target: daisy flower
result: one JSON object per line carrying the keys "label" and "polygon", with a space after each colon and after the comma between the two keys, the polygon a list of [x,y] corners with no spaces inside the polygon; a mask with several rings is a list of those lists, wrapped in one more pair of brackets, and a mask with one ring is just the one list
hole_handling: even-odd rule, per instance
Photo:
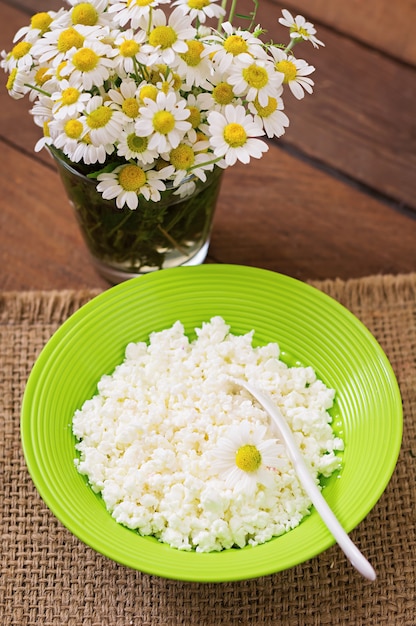
{"label": "daisy flower", "polygon": [[308,22],[302,15],[298,15],[294,18],[288,10],[284,9],[282,11],[283,17],[278,20],[282,25],[287,26],[290,30],[290,37],[294,39],[301,39],[310,41],[314,47],[324,46],[323,42],[316,38],[316,30],[311,22]]}
{"label": "daisy flower", "polygon": [[85,108],[85,112],[81,121],[85,124],[91,143],[96,146],[103,145],[116,142],[119,135],[125,122],[125,117],[122,112],[114,110],[109,106],[104,105],[102,96],[93,96],[88,102]]}
{"label": "daisy flower", "polygon": [[226,165],[229,166],[236,164],[237,159],[243,163],[248,163],[251,157],[260,158],[263,152],[267,152],[268,148],[266,142],[256,138],[265,134],[263,129],[256,123],[251,115],[247,115],[244,107],[240,105],[235,107],[232,105],[227,105],[222,113],[215,111],[209,113],[208,120],[210,139],[210,143],[216,157],[224,157]]}
{"label": "daisy flower", "polygon": [[186,15],[190,15],[192,20],[198,20],[200,24],[204,24],[207,18],[221,18],[225,13],[225,9],[217,3],[217,0],[176,0],[173,4],[173,6],[180,6]]}
{"label": "daisy flower", "polygon": [[82,48],[85,41],[93,40],[103,33],[100,26],[93,27],[80,25],[63,28],[58,28],[52,29],[44,34],[34,45],[34,52],[40,63],[51,63],[56,67],[66,59],[68,54],[73,48],[78,49]]}
{"label": "daisy flower", "polygon": [[199,40],[193,39],[186,41],[187,51],[179,54],[178,57],[177,70],[180,75],[184,77],[184,88],[189,91],[193,86],[205,89],[209,87],[209,79],[212,75],[212,64],[207,56],[201,56],[206,46]]}
{"label": "daisy flower", "polygon": [[213,171],[214,164],[207,159],[207,155],[204,153],[198,153],[198,143],[192,146],[184,142],[179,144],[176,148],[172,149],[168,157],[170,164],[174,166],[175,170],[173,182],[174,186],[178,186],[189,173],[191,173],[202,181],[206,182],[206,171]]}
{"label": "daisy flower", "polygon": [[30,25],[20,28],[16,33],[13,39],[13,43],[24,37],[26,41],[34,42],[50,29],[50,27],[59,16],[60,15],[65,13],[65,11],[62,7],[58,12],[53,11],[41,12],[34,14],[31,18]]}
{"label": "daisy flower", "polygon": [[159,171],[148,169],[148,166],[141,167],[138,165],[130,163],[118,167],[110,173],[103,173],[98,175],[97,179],[99,182],[96,189],[102,194],[103,198],[109,200],[116,199],[116,205],[120,210],[126,204],[132,210],[137,209],[139,202],[139,195],[141,195],[147,200],[151,200],[156,202],[160,200],[160,192],[165,190],[166,186],[162,179],[167,179],[173,172],[174,168],[171,166],[166,167]]}
{"label": "daisy flower", "polygon": [[108,94],[107,106],[120,111],[125,115],[128,121],[138,118],[139,110],[140,102],[138,96],[138,88],[136,82],[131,79],[124,79],[121,83],[118,89],[109,89]]}
{"label": "daisy flower", "polygon": [[269,138],[282,136],[285,132],[285,128],[289,126],[289,119],[286,114],[282,111],[284,105],[281,97],[269,97],[268,102],[266,106],[261,106],[257,99],[247,104],[250,111],[254,116],[254,121],[263,126],[266,134]]}
{"label": "daisy flower", "polygon": [[[106,12],[108,5],[108,0],[90,0],[86,2],[82,0],[66,0],[72,7],[65,15],[66,25],[77,25],[94,26],[98,25],[105,26],[109,25],[111,21],[111,16]],[[60,23],[59,19],[54,22]]]}
{"label": "daisy flower", "polygon": [[159,156],[158,151],[154,149],[150,151],[148,146],[149,142],[148,138],[138,136],[135,131],[133,121],[126,126],[124,126],[118,140],[117,151],[117,155],[125,158],[127,162],[133,159],[143,164],[151,164],[155,162]]}
{"label": "daisy flower", "polygon": [[131,26],[135,30],[140,28],[147,29],[150,20],[151,12],[154,8],[162,4],[171,2],[169,0],[110,0],[110,5],[108,9],[109,13],[113,16],[115,22],[122,27],[126,25],[129,21]]}
{"label": "daisy flower", "polygon": [[74,85],[74,81],[71,76],[69,81],[65,79],[60,82],[58,91],[55,91],[51,94],[51,98],[54,103],[52,109],[54,116],[58,119],[68,118],[84,111],[86,104],[92,97],[90,93],[81,91],[78,87]]}
{"label": "daisy flower", "polygon": [[15,67],[19,70],[26,71],[30,70],[34,62],[33,49],[33,45],[30,41],[22,40],[14,45],[11,51],[7,53],[3,50],[1,53],[2,59],[0,66],[7,72],[11,72]]}
{"label": "daisy flower", "polygon": [[148,36],[148,44],[143,47],[143,52],[153,53],[157,51],[160,62],[174,67],[176,63],[176,55],[180,53],[186,53],[188,50],[187,40],[195,39],[196,34],[196,30],[192,25],[192,21],[190,17],[183,14],[181,7],[176,7],[168,17],[162,10],[155,10],[152,16],[152,20],[151,29]]}
{"label": "daisy flower", "polygon": [[85,43],[81,48],[69,51],[67,57],[67,63],[62,73],[64,75],[72,75],[75,84],[77,82],[82,89],[89,90],[94,87],[101,87],[114,71],[114,60],[110,57],[114,57],[118,53],[111,46],[98,41],[90,41]]}
{"label": "daisy flower", "polygon": [[161,153],[169,152],[173,148],[177,147],[188,130],[191,130],[191,123],[187,119],[190,115],[190,111],[186,107],[186,100],[182,100],[178,101],[175,93],[171,92],[167,94],[159,92],[155,101],[146,98],[145,105],[139,109],[140,116],[135,125],[136,135],[144,137],[149,137],[149,149],[156,149]]}
{"label": "daisy flower", "polygon": [[244,492],[249,495],[253,495],[260,484],[267,487],[271,487],[274,481],[273,468],[278,468],[282,463],[280,459],[283,451],[283,446],[279,445],[275,439],[265,439],[267,428],[261,425],[255,427],[248,422],[243,422],[238,425],[231,426],[223,437],[219,440],[216,448],[213,452],[215,458],[212,464],[213,469],[217,471],[223,478],[227,487],[236,491]]}
{"label": "daisy flower", "polygon": [[68,154],[69,159],[75,163],[82,162],[87,165],[92,165],[98,163],[103,165],[106,161],[108,156],[112,154],[115,149],[112,143],[109,144],[96,146],[91,143],[87,133],[76,146],[72,154]]}
{"label": "daisy flower", "polygon": [[314,66],[308,65],[303,59],[297,59],[293,56],[289,55],[279,48],[274,47],[269,50],[275,61],[275,67],[276,71],[281,73],[283,77],[283,84],[287,84],[293,95],[298,99],[302,99],[305,95],[305,91],[309,93],[313,92],[314,81],[308,76],[315,71]]}
{"label": "daisy flower", "polygon": [[253,58],[260,59],[266,59],[267,55],[264,50],[261,41],[249,32],[234,28],[230,22],[226,22],[222,24],[225,35],[210,35],[206,38],[209,43],[204,54],[209,55],[220,73],[226,72],[234,63],[237,60],[253,61]]}
{"label": "daisy flower", "polygon": [[119,54],[115,58],[115,71],[118,75],[135,73],[137,63],[145,65],[153,65],[157,60],[158,56],[156,53],[153,55],[144,54],[141,49],[142,45],[147,39],[145,30],[137,31],[129,29],[117,34],[114,40],[114,44]]}
{"label": "daisy flower", "polygon": [[28,85],[29,72],[23,71],[19,71],[17,67],[14,67],[10,72],[6,84],[6,88],[10,96],[15,99],[19,99],[23,97],[30,91],[30,87],[26,86]]}
{"label": "daisy flower", "polygon": [[270,61],[261,61],[250,59],[241,59],[233,65],[227,80],[233,86],[235,93],[239,96],[244,96],[248,101],[252,101],[257,98],[262,106],[266,106],[268,102],[268,97],[274,95],[283,82],[283,78]]}
{"label": "daisy flower", "polygon": [[50,122],[48,127],[50,134],[53,138],[53,144],[57,149],[61,149],[65,155],[70,156],[73,154],[86,131],[83,121],[78,116],[74,116],[68,119],[58,119],[56,118]]}

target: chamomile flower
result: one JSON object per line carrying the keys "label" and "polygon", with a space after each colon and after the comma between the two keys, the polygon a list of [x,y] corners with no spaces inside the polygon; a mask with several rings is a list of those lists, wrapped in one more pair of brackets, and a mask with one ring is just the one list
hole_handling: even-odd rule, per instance
{"label": "chamomile flower", "polygon": [[260,59],[266,59],[267,55],[263,48],[261,41],[249,32],[239,29],[235,29],[230,22],[226,22],[221,25],[225,34],[217,35],[210,35],[206,38],[209,43],[204,54],[209,55],[220,73],[228,71],[233,64],[238,60],[249,61],[253,61],[253,58]]}
{"label": "chamomile flower", "polygon": [[213,76],[210,80],[211,89],[199,95],[199,101],[203,109],[207,111],[221,111],[226,105],[231,104],[237,105],[242,103],[241,99],[237,97],[233,89],[233,86],[228,83],[225,76],[219,73]]}
{"label": "chamomile flower", "polygon": [[212,66],[207,56],[201,56],[205,48],[203,43],[199,40],[193,39],[186,41],[188,51],[178,54],[177,72],[184,77],[184,89],[189,91],[193,86],[207,89],[209,85],[208,79],[212,77]]}
{"label": "chamomile flower", "polygon": [[66,119],[84,111],[86,104],[92,97],[89,92],[84,92],[75,85],[72,76],[69,81],[65,79],[60,82],[58,91],[54,91],[51,95],[51,98],[54,103],[53,106],[52,111],[56,119]]}
{"label": "chamomile flower", "polygon": [[129,163],[118,167],[110,173],[105,173],[99,174],[97,178],[99,182],[96,189],[101,193],[104,199],[115,199],[117,207],[121,209],[126,204],[132,210],[137,209],[139,202],[139,195],[141,195],[147,200],[151,200],[156,202],[161,199],[160,192],[165,190],[166,186],[164,182],[173,172],[174,167],[170,166],[166,167],[159,171],[151,169],[146,166],[141,167],[133,163]]}
{"label": "chamomile flower", "polygon": [[175,172],[173,181],[174,187],[178,186],[189,173],[191,173],[202,181],[206,182],[206,171],[212,171],[214,166],[205,153],[198,153],[198,143],[193,146],[185,142],[182,142],[175,148],[171,150],[168,157],[170,164],[174,166]]}
{"label": "chamomile flower", "polygon": [[[97,25],[106,26],[110,24],[111,16],[106,12],[108,5],[108,0],[91,0],[87,1],[79,0],[66,0],[72,7],[66,14],[67,25],[74,25],[97,26]],[[59,19],[55,21],[59,23]]]}
{"label": "chamomile flower", "polygon": [[137,64],[150,65],[154,64],[157,60],[157,54],[150,55],[142,53],[142,45],[147,40],[145,30],[136,31],[132,29],[118,33],[114,40],[114,44],[119,54],[115,58],[115,65],[114,70],[119,76],[125,74],[133,74],[136,70]]}
{"label": "chamomile flower", "polygon": [[111,108],[121,111],[126,117],[126,121],[135,120],[139,114],[140,101],[138,97],[138,90],[136,82],[132,79],[125,79],[120,84],[119,89],[110,89],[108,92],[108,96],[107,105]]}
{"label": "chamomile flower", "polygon": [[225,9],[220,5],[219,5],[217,0],[176,0],[173,4],[173,6],[180,6],[184,12],[190,16],[192,20],[198,20],[201,25],[205,23],[207,18],[219,18],[225,14]]}
{"label": "chamomile flower", "polygon": [[115,148],[114,143],[95,145],[91,142],[89,134],[87,132],[78,142],[77,144],[71,145],[71,151],[67,149],[69,159],[75,163],[81,162],[86,165],[104,164],[108,156],[114,152]]}
{"label": "chamomile flower", "polygon": [[285,128],[289,126],[289,119],[283,111],[283,100],[279,97],[269,97],[268,102],[266,106],[261,106],[257,99],[249,103],[248,107],[250,111],[254,116],[254,121],[263,126],[266,134],[269,138],[282,136],[285,132]]}
{"label": "chamomile flower", "polygon": [[297,59],[279,48],[271,47],[270,52],[275,61],[275,67],[276,71],[281,73],[283,78],[283,84],[287,84],[293,95],[298,99],[302,99],[305,95],[305,91],[309,93],[313,92],[314,81],[308,76],[315,71],[314,66],[308,65],[307,62],[301,59]]}
{"label": "chamomile flower", "polygon": [[149,142],[148,138],[138,136],[135,131],[133,121],[126,126],[124,126],[118,139],[117,152],[117,156],[126,158],[126,161],[135,160],[139,162],[139,164],[151,164],[155,162],[160,155],[156,149],[150,150],[148,146]]}
{"label": "chamomile flower", "polygon": [[6,72],[10,72],[15,68],[22,71],[27,71],[31,69],[33,62],[33,45],[30,41],[22,40],[15,44],[10,52],[2,51],[1,54],[2,59],[0,65]]}
{"label": "chamomile flower", "polygon": [[266,143],[256,137],[264,135],[264,131],[260,125],[255,123],[252,115],[247,115],[244,107],[240,105],[235,107],[232,105],[227,105],[222,113],[215,111],[210,112],[208,116],[208,122],[210,134],[210,143],[216,157],[224,157],[226,165],[229,166],[236,164],[237,159],[243,163],[248,163],[251,157],[256,158],[260,158],[263,152],[267,152],[268,148]]}
{"label": "chamomile flower", "polygon": [[143,48],[143,52],[153,53],[157,51],[160,62],[165,63],[174,67],[176,64],[176,55],[180,53],[186,53],[188,50],[187,41],[194,39],[196,34],[196,29],[193,27],[191,18],[183,13],[180,7],[176,7],[168,17],[162,10],[155,10],[152,16],[151,28],[148,37],[148,43]]}
{"label": "chamomile flower", "polygon": [[44,34],[34,45],[34,52],[40,63],[51,63],[56,67],[61,63],[66,60],[68,54],[73,48],[78,49],[82,48],[85,42],[90,40],[94,40],[104,33],[99,25],[93,27],[81,25],[77,25],[66,28],[58,28],[52,29]]}
{"label": "chamomile flower", "polygon": [[43,127],[45,122],[50,122],[54,118],[52,110],[53,102],[50,97],[43,95],[39,95],[38,100],[34,104],[30,112],[33,117],[35,124],[40,127]]}
{"label": "chamomile flower", "polygon": [[133,29],[137,29],[142,28],[146,30],[150,20],[151,11],[161,4],[170,2],[170,0],[110,0],[109,13],[113,16],[116,23],[123,27],[124,26],[129,23]]}
{"label": "chamomile flower", "polygon": [[19,71],[17,67],[14,67],[10,72],[6,84],[6,88],[10,96],[15,99],[19,99],[25,96],[30,90],[28,83],[30,73],[26,71]]}
{"label": "chamomile flower", "polygon": [[294,18],[288,10],[284,9],[282,11],[283,17],[278,20],[282,25],[287,26],[290,30],[290,37],[294,39],[301,39],[310,41],[314,47],[324,46],[323,42],[316,38],[316,30],[311,22],[308,22],[302,15],[298,15]]}
{"label": "chamomile flower", "polygon": [[115,64],[113,58],[117,53],[111,46],[98,41],[85,42],[82,47],[69,51],[67,57],[67,63],[63,71],[63,75],[71,75],[75,84],[76,82],[83,90],[90,90],[94,86],[100,88],[113,72]]}
{"label": "chamomile flower", "polygon": [[53,139],[53,144],[57,149],[61,149],[65,155],[69,156],[73,154],[79,143],[86,132],[85,125],[78,115],[67,119],[59,119],[55,118],[49,125],[49,131]]}
{"label": "chamomile flower", "polygon": [[283,81],[282,75],[276,70],[271,62],[251,59],[241,59],[233,65],[227,80],[233,87],[235,93],[239,96],[243,96],[249,101],[258,100],[263,107],[267,105],[269,96],[273,96],[279,89]]}
{"label": "chamomile flower", "polygon": [[60,9],[60,11],[56,12],[55,11],[39,12],[35,14],[31,17],[30,24],[19,29],[16,33],[13,39],[13,43],[24,37],[28,41],[33,42],[40,38],[45,33],[49,30],[51,26],[60,15],[65,13],[65,9]]}
{"label": "chamomile flower", "polygon": [[270,488],[274,482],[274,475],[273,468],[277,468],[282,465],[283,447],[274,439],[266,439],[267,427],[260,425],[255,427],[248,422],[243,422],[238,425],[231,426],[223,437],[219,440],[216,448],[213,452],[214,458],[212,465],[213,470],[218,472],[225,481],[226,487],[252,496],[258,488],[259,484]]}
{"label": "chamomile flower", "polygon": [[145,105],[139,109],[140,116],[135,125],[136,135],[149,138],[149,149],[156,149],[161,153],[165,153],[178,146],[187,131],[191,129],[191,124],[187,119],[190,115],[190,111],[186,107],[186,101],[182,100],[178,101],[175,93],[171,92],[167,94],[159,92],[155,101],[147,99]]}
{"label": "chamomile flower", "polygon": [[81,121],[84,123],[90,138],[91,143],[96,146],[104,144],[114,143],[117,139],[125,122],[125,118],[122,112],[113,109],[109,106],[104,105],[102,96],[93,96],[88,102],[85,108],[85,112]]}

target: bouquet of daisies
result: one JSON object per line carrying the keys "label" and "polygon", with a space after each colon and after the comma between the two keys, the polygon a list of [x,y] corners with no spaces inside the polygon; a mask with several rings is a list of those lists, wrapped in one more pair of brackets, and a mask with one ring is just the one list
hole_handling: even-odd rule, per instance
{"label": "bouquet of daisies", "polygon": [[[316,38],[314,26],[301,16],[293,17],[286,9],[278,21],[289,28],[288,45],[262,41],[263,29],[254,25],[254,10],[246,30],[232,26],[234,7],[227,16],[225,0],[221,5],[215,0],[78,0],[67,0],[68,8],[34,14],[29,25],[16,32],[13,50],[2,53],[1,65],[8,74],[7,89],[14,99],[27,95],[33,103],[32,112],[35,123],[43,128],[43,135],[34,150],[47,146],[62,153],[75,168],[97,179],[97,189],[105,199],[115,199],[118,208],[137,209],[140,196],[157,202],[167,185],[178,188],[178,194],[189,193],[195,180],[203,181],[214,167],[226,168],[240,161],[247,164],[252,158],[260,158],[268,148],[265,138],[280,137],[290,122],[284,112],[283,91],[287,86],[297,99],[312,91],[314,67],[293,55],[293,47],[299,41],[308,40],[316,47],[324,44]],[[180,182],[188,180],[184,192]]]}

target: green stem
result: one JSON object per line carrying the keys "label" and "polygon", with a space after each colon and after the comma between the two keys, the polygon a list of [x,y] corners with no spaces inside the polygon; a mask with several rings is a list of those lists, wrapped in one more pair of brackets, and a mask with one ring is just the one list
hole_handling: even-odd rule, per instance
{"label": "green stem", "polygon": [[221,15],[218,20],[217,29],[219,31],[222,24],[224,20],[224,18],[226,14],[226,8],[228,0],[222,0],[221,6],[224,11],[224,15]]}
{"label": "green stem", "polygon": [[51,97],[52,94],[34,85],[28,84],[29,83],[24,83],[24,86],[28,87],[38,92],[43,95],[48,96],[46,97]]}
{"label": "green stem", "polygon": [[232,0],[231,8],[229,13],[228,20],[231,24],[234,18],[234,15],[238,0]]}

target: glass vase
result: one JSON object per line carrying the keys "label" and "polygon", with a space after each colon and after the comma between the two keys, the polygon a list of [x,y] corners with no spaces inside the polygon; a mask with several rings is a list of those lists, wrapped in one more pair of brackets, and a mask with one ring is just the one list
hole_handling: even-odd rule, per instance
{"label": "glass vase", "polygon": [[[62,155],[52,148],[50,151],[55,161],[69,200],[74,209],[79,226],[96,270],[110,283],[115,284],[136,276],[163,269],[203,263],[207,255],[213,218],[221,183],[223,170],[217,167],[211,172],[207,172],[207,180],[203,182],[194,177],[187,178],[177,189],[172,188],[162,192],[160,201],[147,201],[141,196],[136,210],[131,210],[126,206],[121,209],[117,208],[115,200],[105,200],[96,189],[97,181],[77,171]],[[190,187],[191,193],[186,195]]]}

